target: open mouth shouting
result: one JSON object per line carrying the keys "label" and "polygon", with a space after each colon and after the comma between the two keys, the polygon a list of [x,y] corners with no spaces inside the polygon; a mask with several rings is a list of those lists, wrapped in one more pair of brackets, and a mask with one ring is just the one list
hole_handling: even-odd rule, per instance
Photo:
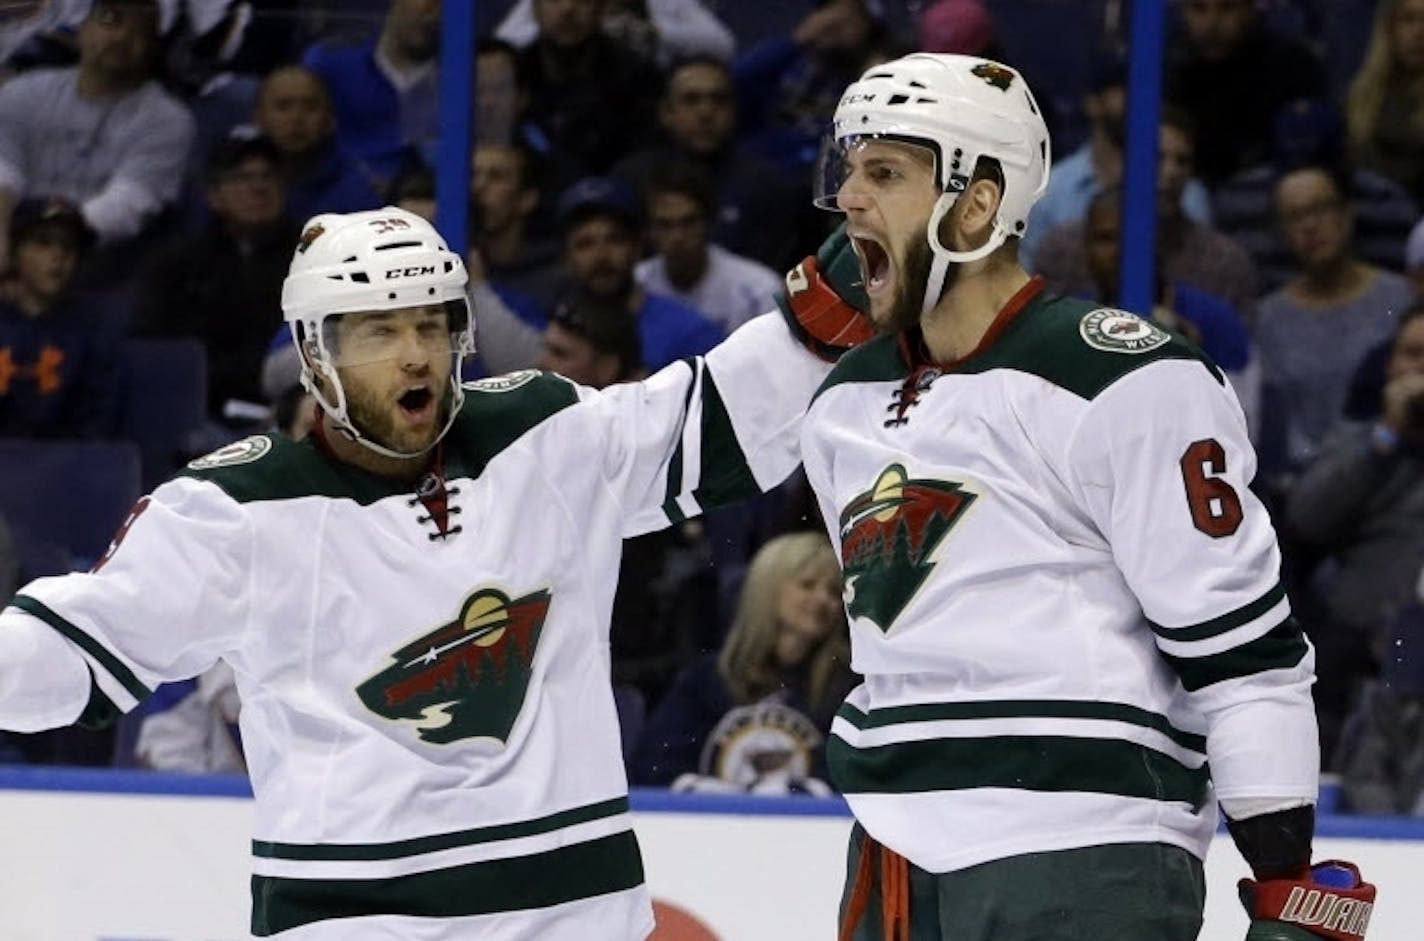
{"label": "open mouth shouting", "polygon": [[411,424],[423,424],[434,421],[437,408],[437,399],[427,382],[410,385],[397,401],[402,416]]}
{"label": "open mouth shouting", "polygon": [[853,245],[861,263],[865,289],[872,296],[882,293],[892,285],[892,268],[888,252],[880,241],[872,236],[852,234]]}

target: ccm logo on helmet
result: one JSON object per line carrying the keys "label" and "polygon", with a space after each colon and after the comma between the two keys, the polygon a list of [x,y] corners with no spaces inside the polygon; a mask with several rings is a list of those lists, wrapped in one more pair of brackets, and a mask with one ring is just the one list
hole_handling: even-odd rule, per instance
{"label": "ccm logo on helmet", "polygon": [[388,269],[384,275],[387,280],[425,275],[434,275],[437,268],[433,265],[420,265],[402,268]]}

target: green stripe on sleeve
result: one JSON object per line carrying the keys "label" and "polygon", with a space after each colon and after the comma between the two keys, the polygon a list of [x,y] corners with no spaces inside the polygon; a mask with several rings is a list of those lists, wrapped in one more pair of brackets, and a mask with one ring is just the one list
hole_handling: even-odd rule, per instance
{"label": "green stripe on sleeve", "polygon": [[1171,628],[1149,621],[1153,632],[1164,639],[1180,642],[1190,642],[1208,639],[1233,630],[1262,616],[1286,597],[1285,585],[1278,583],[1261,598],[1231,612],[1201,623],[1175,628]]}
{"label": "green stripe on sleeve", "polygon": [[353,861],[387,860],[419,855],[465,846],[542,834],[594,820],[615,816],[628,811],[628,798],[621,797],[591,805],[574,808],[533,820],[459,831],[386,843],[366,844],[296,844],[253,840],[252,853],[259,857],[294,860]]}
{"label": "green stripe on sleeve", "polygon": [[1056,736],[1010,735],[978,738],[940,738],[856,749],[835,735],[828,740],[827,755],[833,782],[844,793],[910,793],[988,788],[1050,792],[1089,792],[1186,803],[1198,808],[1205,799],[1209,777],[1207,765],[1189,769],[1171,757],[1135,743],[1118,740]]}
{"label": "green stripe on sleeve", "polygon": [[143,700],[152,693],[124,663],[98,641],[36,599],[25,595],[16,595],[9,604],[43,621],[79,647],[101,666],[137,700]]}
{"label": "green stripe on sleeve", "polygon": [[[253,907],[251,929],[254,936],[265,937],[315,922],[365,916],[391,915],[438,919],[543,908],[634,888],[645,881],[637,841],[631,830],[530,855],[479,862],[401,876],[377,879],[302,879],[256,875],[252,880]],[[360,929],[353,926],[348,936],[361,937]],[[596,926],[590,926],[590,939],[597,936]]]}
{"label": "green stripe on sleeve", "polygon": [[1217,654],[1198,658],[1186,658],[1163,654],[1175,671],[1186,690],[1195,691],[1222,681],[1278,669],[1294,667],[1304,658],[1308,648],[1303,635],[1294,617],[1289,617],[1261,638]]}
{"label": "green stripe on sleeve", "polygon": [[699,373],[699,363],[695,360],[686,360],[693,374],[692,381],[689,382],[683,406],[683,420],[680,426],[676,447],[669,461],[666,479],[665,498],[662,509],[672,525],[680,524],[687,518],[676,502],[682,485],[684,453],[683,442],[686,424]]}
{"label": "green stripe on sleeve", "polygon": [[756,496],[761,490],[747,462],[745,454],[737,438],[728,412],[710,372],[705,372],[702,389],[701,462],[699,485],[694,491],[694,496],[703,509]]}

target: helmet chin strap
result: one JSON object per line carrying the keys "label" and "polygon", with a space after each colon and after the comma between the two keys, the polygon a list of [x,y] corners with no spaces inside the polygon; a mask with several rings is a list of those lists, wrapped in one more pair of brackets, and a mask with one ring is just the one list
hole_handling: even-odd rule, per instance
{"label": "helmet chin strap", "polygon": [[1001,226],[996,215],[988,238],[984,244],[975,249],[963,252],[953,251],[944,247],[939,238],[939,230],[941,222],[955,204],[962,192],[956,191],[945,191],[938,199],[927,224],[926,235],[933,257],[922,303],[921,317],[927,316],[940,299],[950,264],[963,264],[985,258],[1007,241],[1008,234]]}

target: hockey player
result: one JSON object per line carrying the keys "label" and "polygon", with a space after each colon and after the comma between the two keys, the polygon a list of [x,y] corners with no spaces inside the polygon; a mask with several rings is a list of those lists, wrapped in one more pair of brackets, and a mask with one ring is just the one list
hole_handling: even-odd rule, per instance
{"label": "hockey player", "polygon": [[1265,511],[1248,488],[1255,464],[1240,407],[1218,369],[1193,347],[1130,313],[1047,295],[1017,262],[1016,241],[1047,179],[1050,141],[1034,98],[1017,71],[978,58],[916,54],[869,69],[840,99],[821,204],[845,213],[881,336],[844,356],[818,392],[803,428],[803,460],[843,563],[855,669],[865,677],[835,718],[829,750],[830,774],[857,816],[842,907],[842,941],[1097,941],[1112,939],[1194,940],[1203,916],[1203,860],[1222,804],[1231,834],[1254,874],[1241,885],[1256,941],[1360,938],[1375,892],[1348,863],[1310,867],[1319,749],[1310,693],[1314,660],[1280,586],[1278,545]]}
{"label": "hockey player", "polygon": [[652,911],[630,822],[608,660],[608,628],[622,540],[777,483],[797,465],[800,415],[828,368],[796,341],[824,347],[859,316],[808,266],[782,314],[758,317],[706,356],[674,364],[646,381],[597,392],[533,370],[460,386],[458,364],[472,344],[465,269],[428,222],[389,206],[376,211],[314,217],[306,227],[284,286],[283,306],[322,416],[309,440],[254,436],[203,457],[139,503],[94,572],[32,582],[0,616],[0,728],[29,732],[129,710],[158,683],[199,674],[222,658],[234,669],[242,703],[241,730],[255,795],[252,934],[304,941],[358,938],[633,941],[652,931]]}

